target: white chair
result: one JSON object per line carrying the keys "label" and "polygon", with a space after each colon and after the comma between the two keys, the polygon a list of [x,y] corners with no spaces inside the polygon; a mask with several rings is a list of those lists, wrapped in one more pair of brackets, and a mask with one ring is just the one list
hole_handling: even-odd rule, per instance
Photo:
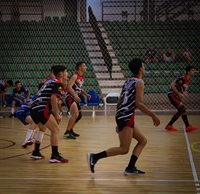
{"label": "white chair", "polygon": [[[108,93],[104,99],[104,112],[106,117],[107,114],[107,105],[109,109],[109,105],[110,106],[116,106],[119,98],[120,96],[120,94],[118,93]],[[109,110],[108,108],[108,112]]]}

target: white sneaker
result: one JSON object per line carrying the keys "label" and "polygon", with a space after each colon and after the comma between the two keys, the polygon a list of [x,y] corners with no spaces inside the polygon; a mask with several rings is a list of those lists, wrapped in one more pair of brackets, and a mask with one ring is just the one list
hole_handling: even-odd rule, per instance
{"label": "white sneaker", "polygon": [[33,138],[31,139],[30,139],[27,141],[23,142],[22,147],[25,148],[28,146],[32,145],[35,141],[35,139]]}

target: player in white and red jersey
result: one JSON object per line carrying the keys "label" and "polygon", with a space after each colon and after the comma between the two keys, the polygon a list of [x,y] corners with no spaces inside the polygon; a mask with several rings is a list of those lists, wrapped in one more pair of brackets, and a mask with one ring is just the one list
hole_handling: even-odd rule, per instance
{"label": "player in white and red jersey", "polygon": [[172,117],[172,118],[165,128],[166,130],[173,131],[177,131],[177,129],[172,126],[175,121],[181,116],[186,128],[186,132],[191,132],[189,131],[197,130],[197,127],[192,126],[189,124],[186,112],[186,109],[182,101],[182,99],[186,96],[188,96],[188,94],[186,91],[188,87],[189,83],[191,79],[194,75],[194,67],[190,66],[187,66],[185,70],[186,71],[186,75],[183,76],[176,79],[171,85],[171,87],[168,93],[168,97],[173,106],[179,111]]}
{"label": "player in white and red jersey", "polygon": [[[37,99],[32,102],[30,113],[33,120],[38,126],[41,131],[45,132],[46,128],[48,128],[51,132],[51,139],[52,155],[50,159],[51,164],[52,163],[64,163],[68,162],[68,160],[63,158],[59,153],[58,150],[58,134],[59,130],[58,123],[60,123],[62,119],[62,118],[59,113],[58,100],[59,97],[61,96],[62,84],[67,78],[68,74],[65,66],[61,65],[58,65],[54,67],[54,74],[56,78],[50,80],[46,82],[38,92],[36,95]],[[40,141],[35,141],[35,147],[33,153],[32,152],[31,158],[38,159],[43,159],[44,157],[40,152],[39,150],[40,146]]]}
{"label": "player in white and red jersey", "polygon": [[82,88],[83,82],[83,74],[86,73],[87,68],[85,63],[83,62],[78,62],[76,65],[76,71],[69,81],[68,85],[68,89],[67,104],[69,111],[70,109],[71,116],[68,122],[67,129],[66,127],[66,132],[64,133],[63,138],[70,139],[75,139],[80,135],[73,131],[73,128],[80,119],[81,119],[82,115],[81,108],[79,104],[81,102],[80,95],[82,94],[86,96],[89,99],[91,96],[85,92]]}
{"label": "player in white and red jersey", "polygon": [[94,172],[94,167],[98,160],[103,158],[108,157],[119,155],[127,154],[129,150],[131,144],[132,138],[136,139],[137,143],[133,150],[129,163],[124,172],[126,175],[137,174],[144,174],[145,172],[138,170],[135,166],[136,161],[141,153],[147,142],[146,138],[141,132],[138,127],[135,123],[135,109],[137,108],[147,115],[151,117],[155,126],[159,126],[160,122],[159,118],[142,103],[142,101],[144,90],[144,83],[142,80],[143,75],[145,74],[145,70],[144,65],[140,59],[136,58],[129,63],[129,70],[133,73],[133,77],[132,77],[125,82],[122,88],[122,91],[117,105],[116,122],[117,125],[116,130],[118,134],[120,144],[119,147],[114,147],[96,154],[90,153],[87,154],[89,168],[93,174]]}

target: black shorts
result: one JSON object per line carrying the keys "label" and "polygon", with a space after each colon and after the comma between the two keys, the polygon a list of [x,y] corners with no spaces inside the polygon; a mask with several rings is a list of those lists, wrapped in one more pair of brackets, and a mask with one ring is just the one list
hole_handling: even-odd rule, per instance
{"label": "black shorts", "polygon": [[178,109],[178,105],[181,103],[181,99],[174,93],[170,93],[172,94],[168,94],[168,97],[172,105],[177,109]]}
{"label": "black shorts", "polygon": [[43,112],[39,112],[34,110],[30,110],[30,114],[32,119],[35,123],[35,124],[42,123],[44,125],[48,120],[50,116],[50,114],[46,114]]}
{"label": "black shorts", "polygon": [[125,127],[130,127],[134,128],[134,120],[132,120],[132,119],[128,121],[120,120],[119,121],[116,117],[116,122],[118,127],[118,131],[120,131]]}

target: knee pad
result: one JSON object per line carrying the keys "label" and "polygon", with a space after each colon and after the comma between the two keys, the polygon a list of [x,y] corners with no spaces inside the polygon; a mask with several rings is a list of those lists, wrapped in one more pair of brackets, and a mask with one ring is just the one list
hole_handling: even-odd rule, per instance
{"label": "knee pad", "polygon": [[184,105],[182,105],[182,106],[178,108],[178,112],[180,116],[186,113],[186,109]]}
{"label": "knee pad", "polygon": [[82,117],[82,112],[80,111],[78,116],[76,120],[75,119],[76,124]]}

